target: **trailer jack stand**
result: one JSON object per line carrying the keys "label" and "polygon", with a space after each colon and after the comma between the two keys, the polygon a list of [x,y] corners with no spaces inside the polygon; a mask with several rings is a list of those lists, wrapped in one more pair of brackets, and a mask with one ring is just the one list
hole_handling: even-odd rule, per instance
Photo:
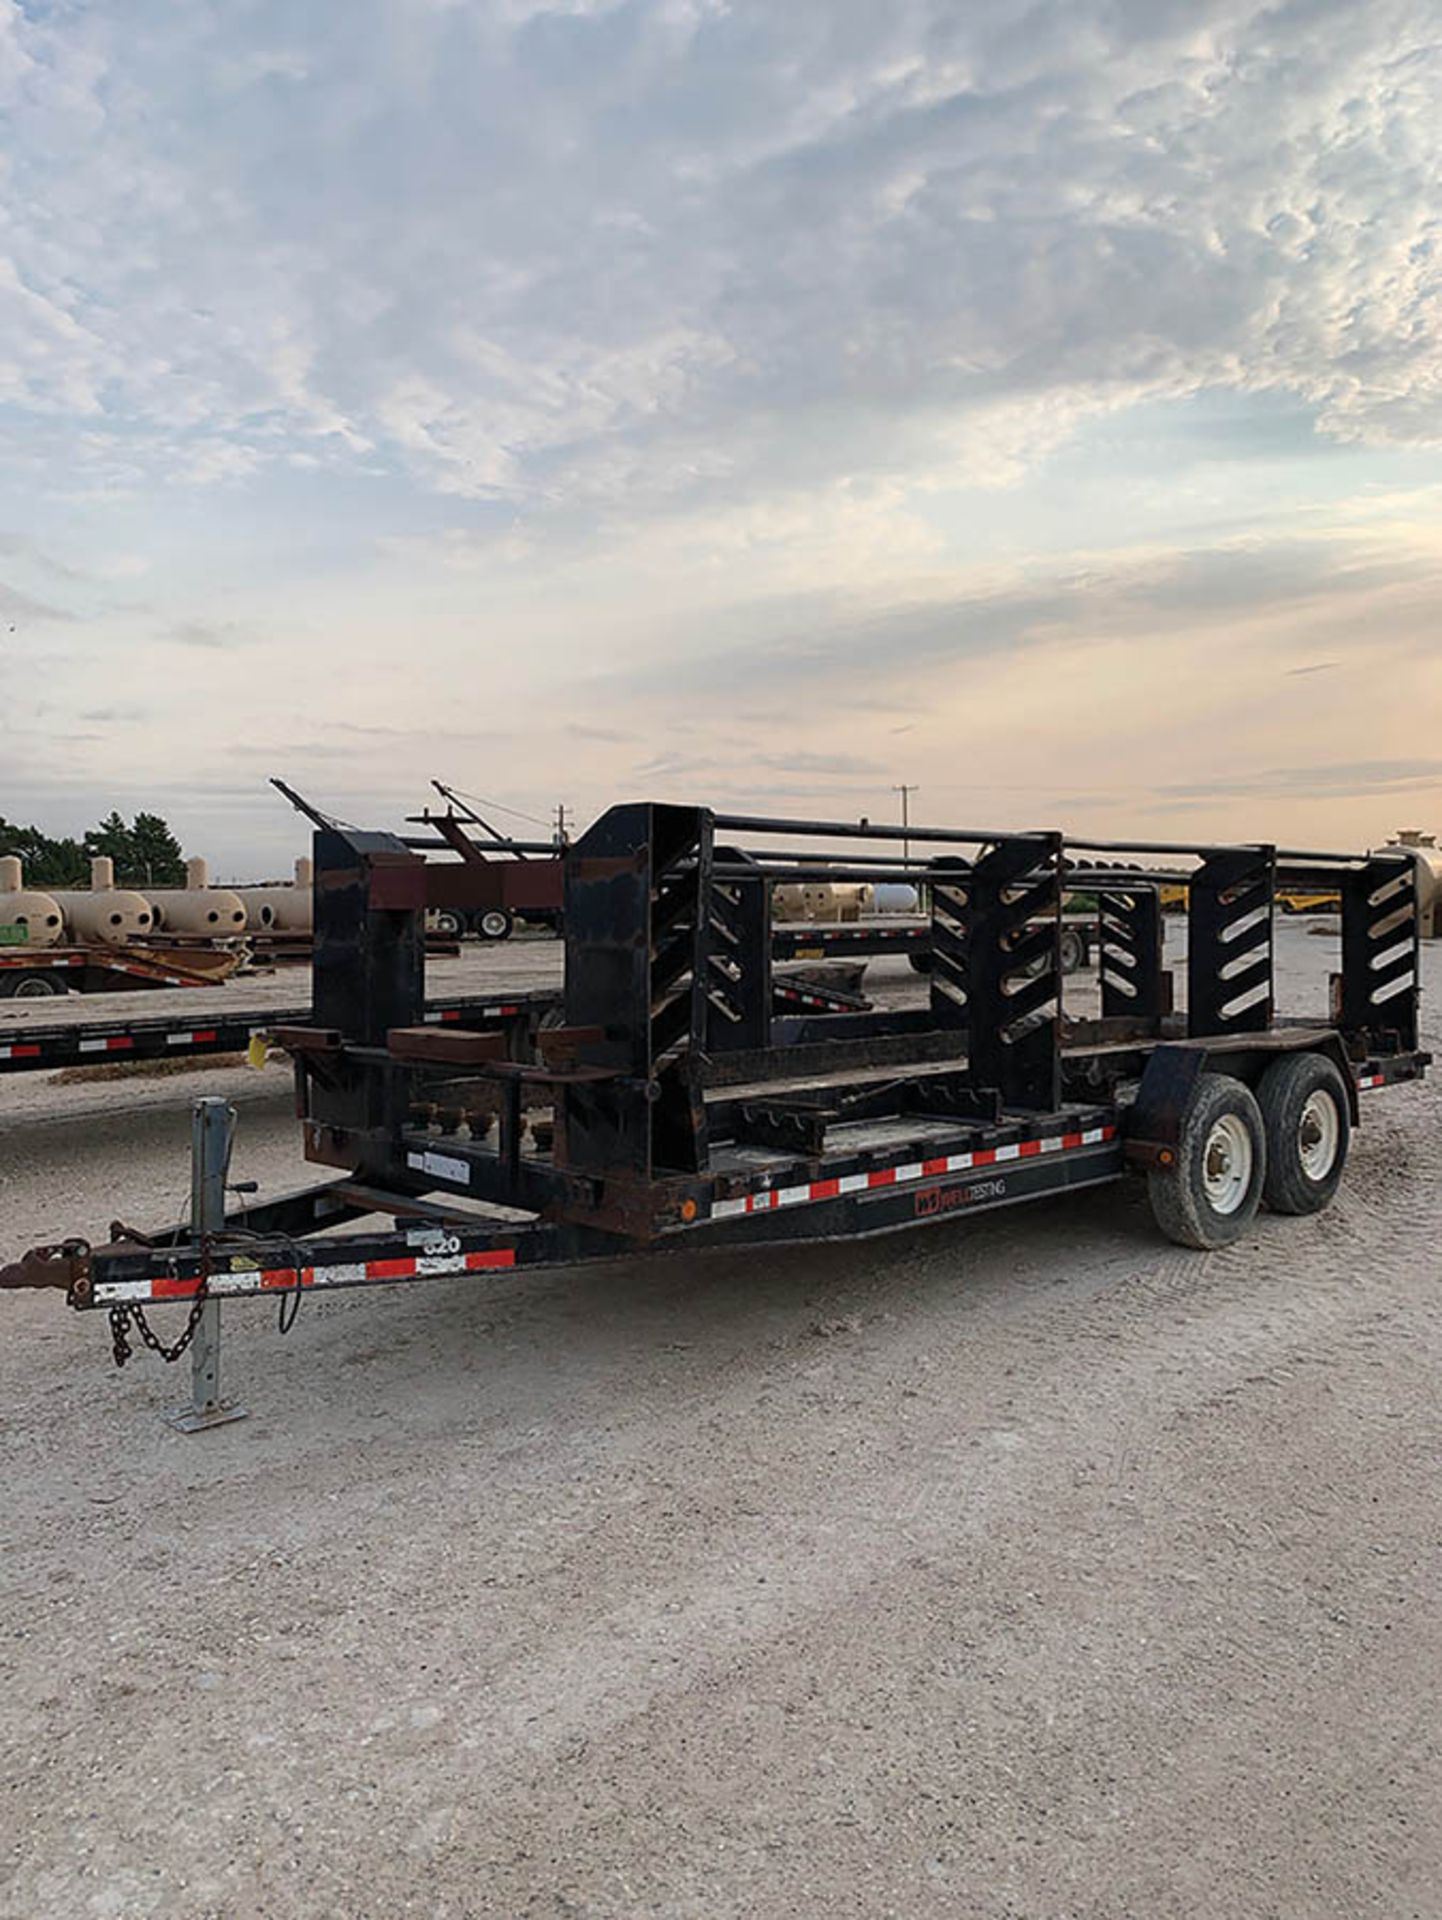
{"label": "trailer jack stand", "polygon": [[[192,1132],[192,1231],[197,1242],[222,1230],[224,1223],[225,1185],[236,1113],[226,1100],[207,1096],[194,1102]],[[246,1418],[249,1410],[220,1400],[221,1304],[212,1298],[203,1304],[191,1343],[192,1399],[190,1405],[165,1412],[166,1423],[184,1434],[198,1432]]]}
{"label": "trailer jack stand", "polygon": [[221,1303],[210,1299],[203,1307],[191,1345],[192,1400],[189,1405],[171,1409],[162,1416],[166,1423],[180,1432],[192,1433],[248,1418],[248,1409],[223,1402],[220,1397]]}

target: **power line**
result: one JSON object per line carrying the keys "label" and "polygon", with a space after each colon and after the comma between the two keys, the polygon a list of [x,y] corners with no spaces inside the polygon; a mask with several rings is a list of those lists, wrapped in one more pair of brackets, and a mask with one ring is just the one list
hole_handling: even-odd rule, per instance
{"label": "power line", "polygon": [[454,791],[463,798],[478,806],[507,814],[536,826],[545,827],[551,826],[551,822],[505,804],[479,796],[455,786]]}

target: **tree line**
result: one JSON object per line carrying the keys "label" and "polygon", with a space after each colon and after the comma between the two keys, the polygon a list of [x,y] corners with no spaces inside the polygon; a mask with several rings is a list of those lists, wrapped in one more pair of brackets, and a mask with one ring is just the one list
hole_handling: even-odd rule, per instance
{"label": "tree line", "polygon": [[162,816],[141,811],[129,823],[115,810],[80,837],[52,837],[36,827],[15,824],[0,816],[0,853],[20,856],[25,883],[41,889],[86,887],[89,883],[91,858],[105,854],[113,860],[116,885],[138,888],[184,886],[186,875],[181,845]]}

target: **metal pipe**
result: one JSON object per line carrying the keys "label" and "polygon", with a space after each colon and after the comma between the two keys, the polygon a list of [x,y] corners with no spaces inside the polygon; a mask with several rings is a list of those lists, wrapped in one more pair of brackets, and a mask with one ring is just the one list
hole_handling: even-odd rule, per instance
{"label": "metal pipe", "polygon": [[912,885],[933,883],[954,876],[954,872],[969,873],[971,868],[956,869],[950,876],[945,868],[922,869],[843,865],[819,869],[814,867],[799,868],[769,867],[759,873],[756,868],[728,863],[719,863],[712,868],[713,878],[728,881],[763,880],[768,884],[797,884],[820,885],[832,882],[842,882],[847,884],[898,883]]}
{"label": "metal pipe", "polygon": [[1265,843],[1190,843],[1133,841],[1092,838],[1067,834],[1067,847],[1097,852],[1123,853],[1128,852],[1150,855],[1183,855],[1202,858],[1225,853],[1264,853],[1271,850]]}
{"label": "metal pipe", "polygon": [[[760,872],[769,872],[775,864],[827,867],[840,856],[832,853],[796,852],[780,849],[771,851],[759,850],[747,854]],[[872,856],[863,854],[855,857],[851,865],[874,865],[878,871],[884,870],[888,875],[898,871],[924,876],[935,870],[927,861],[899,859],[882,855]]]}
{"label": "metal pipe", "polygon": [[1383,848],[1369,853],[1309,852],[1304,850],[1277,849],[1278,862],[1310,862],[1343,863],[1351,867],[1361,867],[1375,860],[1406,860],[1406,849]]}
{"label": "metal pipe", "polygon": [[[553,843],[521,841],[474,843],[478,854],[487,857],[509,853],[522,854],[541,854],[559,858],[559,851]],[[416,835],[400,836],[403,845],[414,850],[454,853],[454,849],[441,839]],[[409,824],[424,824],[423,820],[408,816]]]}
{"label": "metal pipe", "polygon": [[934,843],[1016,841],[1044,841],[1052,836],[1045,830],[1018,832],[909,826],[903,831],[901,825],[881,825],[828,821],[804,821],[717,813],[713,819],[717,831],[789,834],[836,838],[925,841]]}
{"label": "metal pipe", "polygon": [[1184,855],[1201,859],[1224,853],[1273,853],[1278,862],[1322,862],[1360,865],[1377,855],[1331,851],[1323,852],[1271,847],[1269,843],[1180,843],[1106,840],[1070,835],[1066,836],[1067,848],[1094,852],[1137,853],[1148,855]]}

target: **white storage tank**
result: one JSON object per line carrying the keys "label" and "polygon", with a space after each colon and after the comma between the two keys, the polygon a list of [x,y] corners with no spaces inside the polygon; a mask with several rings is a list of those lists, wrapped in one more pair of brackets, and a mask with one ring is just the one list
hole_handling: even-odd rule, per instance
{"label": "white storage tank", "polygon": [[150,934],[155,928],[155,916],[149,902],[137,892],[114,887],[113,862],[108,856],[96,856],[91,863],[91,886],[89,890],[59,890],[53,895],[65,920],[69,936],[77,941],[119,945],[137,936]]}
{"label": "white storage tank", "polygon": [[251,929],[266,928],[281,933],[310,935],[313,931],[313,869],[311,859],[303,856],[295,861],[295,877],[292,883],[235,889],[246,909]]}
{"label": "white storage tank", "polygon": [[773,915],[777,920],[811,923],[852,922],[871,912],[874,907],[874,890],[869,884],[825,881],[777,883],[773,889]]}
{"label": "white storage tank", "polygon": [[272,930],[277,922],[273,902],[279,887],[256,887],[238,887],[233,890],[245,910],[247,927],[251,932]]}
{"label": "white storage tank", "polygon": [[276,926],[279,931],[312,934],[314,926],[313,895],[313,861],[308,855],[296,858],[294,869],[294,880],[291,886],[278,890],[279,896],[276,903]]}
{"label": "white storage tank", "polygon": [[49,893],[24,888],[22,864],[17,856],[0,856],[0,927],[24,928],[26,935],[25,944],[32,947],[47,947],[57,944],[63,938],[64,922],[58,901]]}
{"label": "white storage tank", "polygon": [[1406,829],[1398,834],[1394,846],[1409,853],[1414,863],[1420,933],[1423,938],[1442,938],[1442,848],[1438,847],[1435,834]]}
{"label": "white storage tank", "polygon": [[150,889],[148,896],[155,913],[156,924],[167,933],[214,938],[236,936],[246,931],[247,916],[244,904],[233,890],[209,886],[208,863],[202,858],[193,858],[186,863],[187,885],[182,889]]}

